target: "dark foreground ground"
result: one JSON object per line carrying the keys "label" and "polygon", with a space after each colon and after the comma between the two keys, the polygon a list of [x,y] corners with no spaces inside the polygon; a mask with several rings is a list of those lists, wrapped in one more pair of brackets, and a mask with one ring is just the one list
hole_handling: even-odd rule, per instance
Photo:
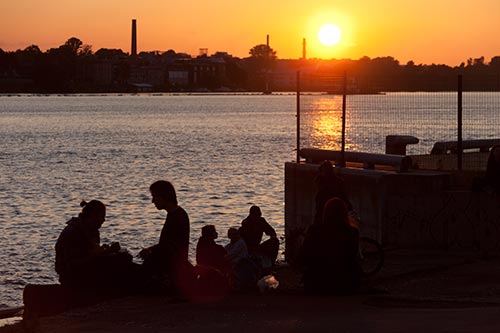
{"label": "dark foreground ground", "polygon": [[[345,297],[310,297],[301,293],[297,274],[285,266],[277,271],[277,278],[280,282],[279,290],[272,293],[231,295],[220,301],[212,303],[177,303],[166,297],[130,297],[102,303],[88,308],[77,309],[52,317],[41,318],[36,332],[407,332],[500,332],[500,256],[481,257],[476,253],[469,253],[426,251],[393,250],[386,253],[386,264],[379,274],[365,281],[365,287],[360,295]],[[0,328],[0,332],[23,332],[22,325],[18,323]]]}

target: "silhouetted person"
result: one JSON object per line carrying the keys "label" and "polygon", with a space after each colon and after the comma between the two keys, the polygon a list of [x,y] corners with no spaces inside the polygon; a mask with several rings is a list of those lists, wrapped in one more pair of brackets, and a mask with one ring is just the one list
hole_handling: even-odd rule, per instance
{"label": "silhouetted person", "polygon": [[478,177],[474,178],[472,186],[472,191],[478,192],[483,191],[490,193],[495,193],[500,194],[500,145],[496,145],[492,147],[488,156],[486,172],[484,177]]}
{"label": "silhouetted person", "polygon": [[133,287],[128,283],[132,283],[138,268],[132,261],[132,256],[127,252],[120,252],[120,247],[118,243],[112,243],[111,246],[105,245],[100,246],[100,235],[99,230],[105,220],[106,212],[105,204],[97,200],[93,200],[88,203],[84,201],[80,204],[83,208],[78,217],[71,218],[59,236],[55,248],[56,252],[55,269],[59,276],[59,280],[62,285],[73,289],[94,291],[101,290],[111,291],[120,289],[124,292],[127,287]]}
{"label": "silhouetted person", "polygon": [[171,183],[167,181],[160,180],[155,182],[150,186],[150,190],[152,197],[152,202],[158,210],[167,210],[167,215],[166,220],[161,231],[159,243],[155,245],[140,251],[139,256],[144,260],[143,266],[152,276],[168,277],[171,284],[172,290],[176,296],[181,296],[182,290],[186,287],[184,283],[190,283],[192,266],[188,260],[188,255],[190,224],[188,215],[184,209],[178,205],[175,189]]}
{"label": "silhouetted person", "polygon": [[343,200],[347,205],[349,211],[352,211],[352,206],[347,197],[346,187],[343,179],[335,175],[333,166],[330,161],[325,161],[319,166],[318,174],[315,180],[317,188],[315,199],[315,212],[314,223],[320,223],[322,219],[322,215],[325,203],[332,198],[337,197]]}
{"label": "silhouetted person", "polygon": [[196,279],[196,294],[193,300],[202,301],[212,301],[221,299],[230,291],[230,267],[229,263],[226,259],[226,251],[223,246],[216,244],[215,240],[218,236],[214,225],[207,225],[202,228],[202,235],[199,239],[196,249],[196,254],[197,266],[195,267]]}
{"label": "silhouetted person", "polygon": [[322,222],[311,225],[304,239],[302,252],[303,279],[305,291],[314,294],[352,294],[359,288],[361,273],[357,260],[359,248],[359,234],[358,229],[350,225],[348,215],[347,205],[339,198],[332,198],[325,203]]}
{"label": "silhouetted person", "polygon": [[[275,231],[271,225],[263,218],[260,208],[257,206],[252,206],[250,209],[249,216],[242,221],[242,225],[239,230],[242,237],[246,243],[248,250],[251,255],[263,256],[271,261],[272,265],[276,260],[279,249],[279,242]],[[262,239],[264,233],[270,237],[266,242],[261,243]]]}
{"label": "silhouetted person", "polygon": [[491,187],[492,191],[500,195],[500,145],[496,145],[491,148],[487,163],[486,176],[486,186]]}
{"label": "silhouetted person", "polygon": [[227,253],[224,247],[221,245],[216,244],[215,239],[217,239],[218,235],[214,225],[207,225],[202,228],[202,236],[199,238],[196,249],[196,260],[198,265],[202,265],[212,267],[222,271],[227,269],[228,265],[225,257]]}
{"label": "silhouetted person", "polygon": [[238,228],[228,228],[228,238],[230,239],[230,243],[225,246],[227,253],[227,257],[231,264],[231,285],[233,289],[242,291],[247,290],[255,290],[256,288],[257,282],[261,274],[261,270],[260,263],[255,259],[250,257],[246,243],[241,236]]}
{"label": "silhouetted person", "polygon": [[248,254],[248,249],[245,241],[241,237],[240,232],[238,228],[232,228],[234,227],[228,229],[227,235],[231,242],[224,247],[227,252],[227,257],[233,267],[241,260],[247,258],[249,253]]}

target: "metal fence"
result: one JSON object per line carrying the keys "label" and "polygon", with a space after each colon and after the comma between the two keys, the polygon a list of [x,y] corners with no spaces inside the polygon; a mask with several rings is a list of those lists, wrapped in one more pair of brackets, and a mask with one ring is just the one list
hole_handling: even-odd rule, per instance
{"label": "metal fence", "polygon": [[[472,78],[457,76],[453,81],[448,78],[429,84],[433,87],[439,87],[445,91],[434,92],[420,91],[416,92],[359,90],[356,85],[356,80],[347,74],[343,76],[308,76],[297,72],[297,144],[299,148],[304,147],[362,152],[378,153],[382,154],[386,153],[386,137],[390,135],[412,136],[418,139],[418,143],[407,145],[406,155],[414,156],[416,161],[415,167],[450,170],[457,169],[484,170],[489,147],[496,142],[500,143],[500,91],[488,92],[472,91],[467,88],[480,86],[471,82]],[[313,84],[315,92],[322,89],[323,93],[308,93],[307,91]]]}

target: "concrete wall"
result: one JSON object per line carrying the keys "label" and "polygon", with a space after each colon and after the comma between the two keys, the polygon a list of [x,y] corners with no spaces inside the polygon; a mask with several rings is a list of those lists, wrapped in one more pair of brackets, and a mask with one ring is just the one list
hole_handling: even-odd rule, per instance
{"label": "concrete wall", "polygon": [[[474,193],[466,191],[451,191],[452,174],[445,172],[418,170],[402,173],[387,171],[346,168],[335,168],[335,172],[345,180],[351,202],[361,218],[361,235],[365,235],[376,239],[385,246],[406,247],[428,247],[454,249],[478,249],[485,250],[500,249],[499,241],[494,241],[493,234],[500,240],[500,227],[497,235],[495,222],[500,224],[500,198],[491,195]],[[285,256],[287,261],[291,262],[295,259],[308,226],[312,223],[315,209],[314,200],[316,190],[314,181],[318,168],[317,164],[301,163],[285,163]]]}

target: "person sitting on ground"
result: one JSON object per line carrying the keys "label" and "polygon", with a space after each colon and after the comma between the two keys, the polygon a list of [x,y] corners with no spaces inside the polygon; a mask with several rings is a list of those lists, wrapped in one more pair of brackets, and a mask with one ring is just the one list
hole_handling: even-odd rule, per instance
{"label": "person sitting on ground", "polygon": [[152,202],[158,210],[167,210],[167,215],[166,220],[161,231],[159,243],[150,247],[144,249],[137,255],[143,259],[143,267],[150,276],[161,279],[167,276],[170,282],[171,290],[175,296],[182,297],[192,280],[192,266],[188,260],[188,255],[190,224],[188,215],[184,209],[178,205],[175,189],[171,183],[163,180],[158,180],[150,186],[150,190],[152,197]]}
{"label": "person sitting on ground", "polygon": [[196,260],[198,265],[208,266],[223,271],[227,269],[228,265],[225,256],[226,258],[227,253],[225,249],[222,245],[216,244],[215,240],[219,236],[214,225],[207,225],[202,227],[202,236],[199,238],[196,249]]}
{"label": "person sitting on ground", "polygon": [[233,267],[241,260],[248,257],[248,249],[245,241],[241,237],[240,232],[238,228],[230,227],[228,231],[227,235],[231,242],[224,247],[227,252],[227,257]]}
{"label": "person sitting on ground", "polygon": [[353,208],[347,197],[347,190],[343,179],[335,175],[333,166],[330,161],[326,160],[320,165],[315,181],[317,188],[315,199],[315,210],[314,223],[321,223],[323,210],[327,201],[332,198],[337,197],[343,200],[348,205],[348,211],[352,211]]}
{"label": "person sitting on ground", "polygon": [[216,244],[215,240],[219,236],[214,225],[207,225],[202,228],[202,235],[199,239],[196,249],[196,255],[197,265],[194,270],[196,275],[196,291],[195,300],[200,301],[212,301],[221,299],[230,291],[230,268],[229,263],[226,259],[226,251],[223,246]]}
{"label": "person sitting on ground", "polygon": [[132,263],[132,257],[127,251],[120,251],[120,243],[113,243],[109,246],[100,244],[100,229],[105,220],[106,212],[105,206],[101,201],[93,200],[89,202],[82,201],[80,205],[83,209],[79,216],[70,219],[58,238],[55,247],[56,254],[55,263],[55,269],[59,276],[59,280],[62,285],[72,289],[90,291],[103,290],[111,292],[119,290],[124,292],[138,267]]}
{"label": "person sitting on ground", "polygon": [[227,253],[227,258],[230,262],[231,266],[231,272],[230,276],[231,282],[231,289],[239,291],[250,291],[256,289],[258,279],[260,278],[261,272],[261,263],[254,258],[250,257],[246,243],[241,236],[238,228],[233,227],[228,229],[228,238],[230,239],[230,243],[225,246]]}
{"label": "person sitting on ground", "polygon": [[[279,251],[279,240],[277,239],[277,235],[274,229],[262,216],[260,208],[255,205],[250,208],[249,216],[242,221],[240,231],[241,236],[244,240],[248,248],[249,254],[263,257],[270,261],[271,265],[274,265]],[[262,243],[261,242],[264,233],[270,237],[269,239]]]}
{"label": "person sitting on ground", "polygon": [[334,198],[327,201],[324,208],[322,223],[311,225],[305,237],[302,250],[303,279],[305,291],[312,294],[351,294],[356,292],[360,286],[361,271],[357,259],[359,248],[359,232],[357,228],[352,226],[349,221],[347,206],[341,198]]}

